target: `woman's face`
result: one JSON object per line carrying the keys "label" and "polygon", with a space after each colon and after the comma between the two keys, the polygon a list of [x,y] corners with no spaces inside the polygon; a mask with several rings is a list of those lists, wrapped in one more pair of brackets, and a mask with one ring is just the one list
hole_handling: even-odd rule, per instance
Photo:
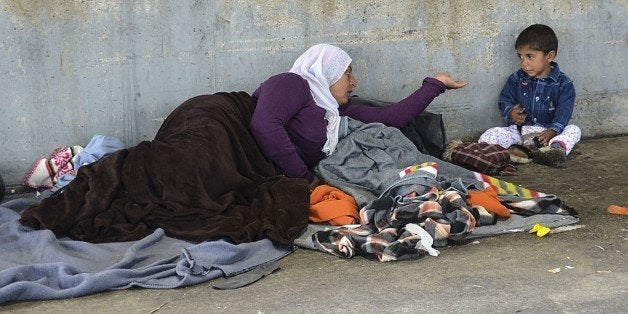
{"label": "woman's face", "polygon": [[349,100],[350,95],[353,90],[357,85],[357,82],[353,74],[351,64],[337,82],[330,86],[330,90],[332,95],[336,100],[340,106],[347,104]]}

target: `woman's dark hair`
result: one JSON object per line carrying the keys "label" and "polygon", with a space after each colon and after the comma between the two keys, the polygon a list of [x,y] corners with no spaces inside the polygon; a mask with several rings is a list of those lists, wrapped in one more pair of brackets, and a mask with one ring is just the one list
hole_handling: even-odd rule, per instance
{"label": "woman's dark hair", "polygon": [[515,44],[516,49],[527,46],[531,49],[542,51],[546,54],[553,50],[557,52],[558,44],[558,40],[553,29],[546,25],[539,24],[535,24],[528,27],[521,32],[517,38]]}

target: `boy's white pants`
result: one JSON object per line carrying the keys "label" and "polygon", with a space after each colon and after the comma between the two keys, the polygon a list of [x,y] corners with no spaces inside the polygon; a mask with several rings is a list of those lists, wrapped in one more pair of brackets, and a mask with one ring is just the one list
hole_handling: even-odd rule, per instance
{"label": "boy's white pants", "polygon": [[[522,144],[522,135],[526,135],[532,133],[540,133],[547,129],[547,128],[540,126],[522,126],[522,133],[520,135],[515,124],[507,127],[494,127],[487,130],[480,136],[478,142],[483,142],[491,144],[496,144],[507,149],[514,144]],[[581,135],[581,131],[578,126],[569,124],[565,127],[562,133],[557,135],[549,141],[549,144],[558,143],[565,149],[567,155],[570,153],[575,145],[580,141]]]}

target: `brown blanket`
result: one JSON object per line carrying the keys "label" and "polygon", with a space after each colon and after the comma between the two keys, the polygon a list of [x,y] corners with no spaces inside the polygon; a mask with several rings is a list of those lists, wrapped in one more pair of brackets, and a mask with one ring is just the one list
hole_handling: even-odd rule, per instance
{"label": "brown blanket", "polygon": [[255,105],[254,100],[245,92],[196,96],[188,100],[175,109],[164,122],[153,140],[140,142],[137,146],[121,150],[90,165],[80,167],[76,177],[62,193],[44,200],[39,206],[29,208],[22,215],[20,223],[38,229],[50,229],[58,235],[66,235],[75,239],[92,242],[108,242],[137,240],[149,234],[156,228],[162,228],[170,236],[193,241],[204,241],[226,236],[237,244],[267,238],[282,244],[290,244],[307,225],[309,204],[309,185],[305,179],[291,179],[280,175],[276,167],[263,156],[248,129]]}

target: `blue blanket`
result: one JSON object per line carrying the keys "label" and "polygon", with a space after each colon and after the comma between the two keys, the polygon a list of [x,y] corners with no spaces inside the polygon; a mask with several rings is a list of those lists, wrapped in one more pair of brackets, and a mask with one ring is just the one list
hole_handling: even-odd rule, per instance
{"label": "blue blanket", "polygon": [[196,243],[180,240],[166,236],[162,229],[157,229],[151,234],[138,241],[95,244],[63,238],[57,238],[50,230],[34,230],[21,225],[18,221],[22,210],[40,200],[41,196],[37,198],[27,198],[11,200],[0,205],[0,303],[11,301],[54,299],[80,296],[112,289],[124,289],[132,287],[157,288],[177,288],[196,284],[223,276],[232,276],[246,271],[264,263],[278,260],[291,253],[292,248],[288,246],[277,246],[267,239],[236,245],[221,240],[217,241]]}

